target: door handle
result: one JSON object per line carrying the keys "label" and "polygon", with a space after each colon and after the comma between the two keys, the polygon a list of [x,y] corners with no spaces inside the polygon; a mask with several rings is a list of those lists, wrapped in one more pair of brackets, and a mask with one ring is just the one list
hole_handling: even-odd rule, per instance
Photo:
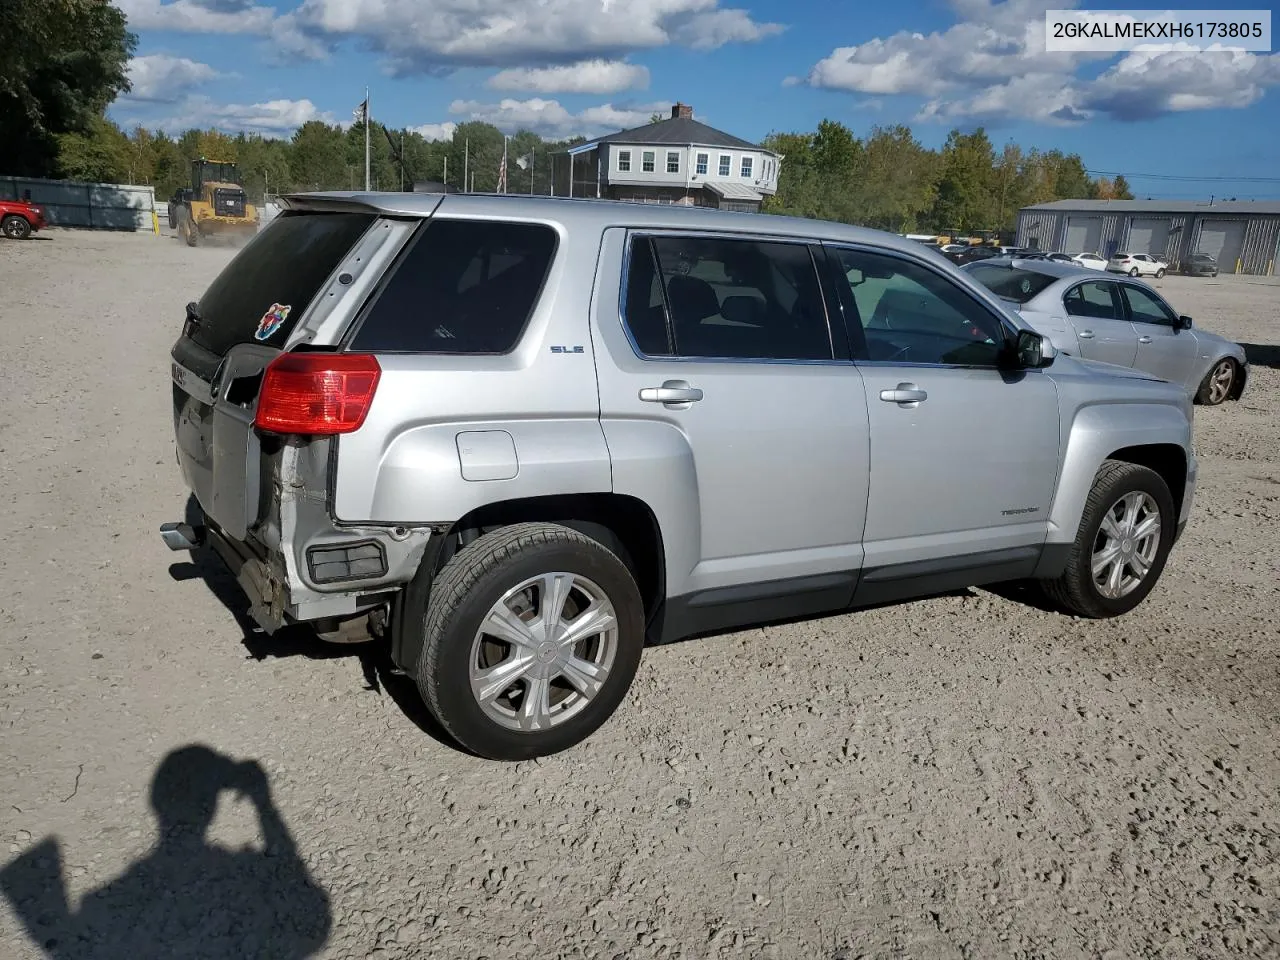
{"label": "door handle", "polygon": [[910,382],[902,382],[894,389],[887,389],[880,392],[881,401],[913,406],[927,399],[927,392]]}
{"label": "door handle", "polygon": [[685,380],[667,380],[659,387],[642,388],[638,395],[643,402],[661,403],[671,405],[686,405],[693,402],[702,400],[704,395],[702,390],[691,386]]}
{"label": "door handle", "polygon": [[1094,334],[1092,330],[1084,330],[1078,332],[1078,337],[1081,339],[1094,339]]}
{"label": "door handle", "polygon": [[1152,337],[1145,335],[1138,338],[1138,342],[1142,344],[1149,344],[1153,342]]}

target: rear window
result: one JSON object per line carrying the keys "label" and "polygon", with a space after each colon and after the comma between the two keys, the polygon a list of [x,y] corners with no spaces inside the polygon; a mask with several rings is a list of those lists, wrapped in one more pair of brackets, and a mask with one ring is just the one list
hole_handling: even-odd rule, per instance
{"label": "rear window", "polygon": [[362,351],[449,354],[502,354],[514,349],[535,307],[556,249],[557,234],[549,225],[495,221],[433,218],[422,228],[356,332],[351,348]]}
{"label": "rear window", "polygon": [[998,296],[1020,304],[1024,304],[1035,298],[1057,279],[1034,271],[990,265],[976,265],[967,269],[971,276]]}
{"label": "rear window", "polygon": [[285,212],[278,216],[245,246],[215,279],[198,303],[200,319],[188,336],[199,345],[220,355],[239,343],[261,343],[271,346],[281,346],[334,269],[376,218],[373,214]]}

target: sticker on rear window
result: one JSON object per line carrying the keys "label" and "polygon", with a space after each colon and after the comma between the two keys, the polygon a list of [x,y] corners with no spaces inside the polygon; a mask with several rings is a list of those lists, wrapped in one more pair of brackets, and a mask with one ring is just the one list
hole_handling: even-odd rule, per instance
{"label": "sticker on rear window", "polygon": [[274,303],[260,320],[254,335],[256,340],[263,341],[268,339],[284,325],[292,308],[288,305]]}

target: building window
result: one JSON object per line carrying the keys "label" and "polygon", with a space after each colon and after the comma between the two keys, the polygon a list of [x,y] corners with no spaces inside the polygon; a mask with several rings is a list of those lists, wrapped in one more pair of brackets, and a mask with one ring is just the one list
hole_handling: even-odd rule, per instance
{"label": "building window", "polygon": [[746,178],[751,178],[753,169],[753,158],[748,156],[744,156],[741,161],[741,177]]}
{"label": "building window", "polygon": [[619,151],[618,158],[618,170],[622,172],[629,172],[631,169],[631,162],[632,158],[631,151],[627,150],[623,151]]}
{"label": "building window", "polygon": [[655,168],[655,151],[644,151],[642,154],[642,170],[645,172],[654,172]]}
{"label": "building window", "polygon": [[731,167],[732,159],[731,155],[725,154],[720,154],[719,159],[718,172],[720,177],[729,177],[731,174]]}
{"label": "building window", "polygon": [[696,157],[696,174],[704,176],[708,173],[709,155],[705,153],[698,153]]}
{"label": "building window", "polygon": [[670,174],[676,174],[680,172],[680,159],[679,152],[669,151],[666,156],[666,172]]}

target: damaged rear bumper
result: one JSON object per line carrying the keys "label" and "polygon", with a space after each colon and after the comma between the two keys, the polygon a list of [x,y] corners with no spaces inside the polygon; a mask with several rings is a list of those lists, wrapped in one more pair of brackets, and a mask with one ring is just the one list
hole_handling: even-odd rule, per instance
{"label": "damaged rear bumper", "polygon": [[[276,553],[259,554],[246,543],[233,539],[207,518],[205,524],[168,523],[159,530],[164,543],[173,551],[210,548],[230,571],[248,599],[250,618],[268,635],[293,624],[308,623],[324,634],[338,631],[339,625],[379,610],[386,611],[394,595],[416,572],[421,549],[404,549],[407,545],[386,534],[389,550],[379,537],[370,537],[368,531],[350,535],[354,547],[377,543],[384,558],[389,558],[393,566],[385,563],[365,578],[354,577],[326,588],[306,583],[298,576],[297,565]],[[334,545],[331,534],[309,548],[332,553]]]}

